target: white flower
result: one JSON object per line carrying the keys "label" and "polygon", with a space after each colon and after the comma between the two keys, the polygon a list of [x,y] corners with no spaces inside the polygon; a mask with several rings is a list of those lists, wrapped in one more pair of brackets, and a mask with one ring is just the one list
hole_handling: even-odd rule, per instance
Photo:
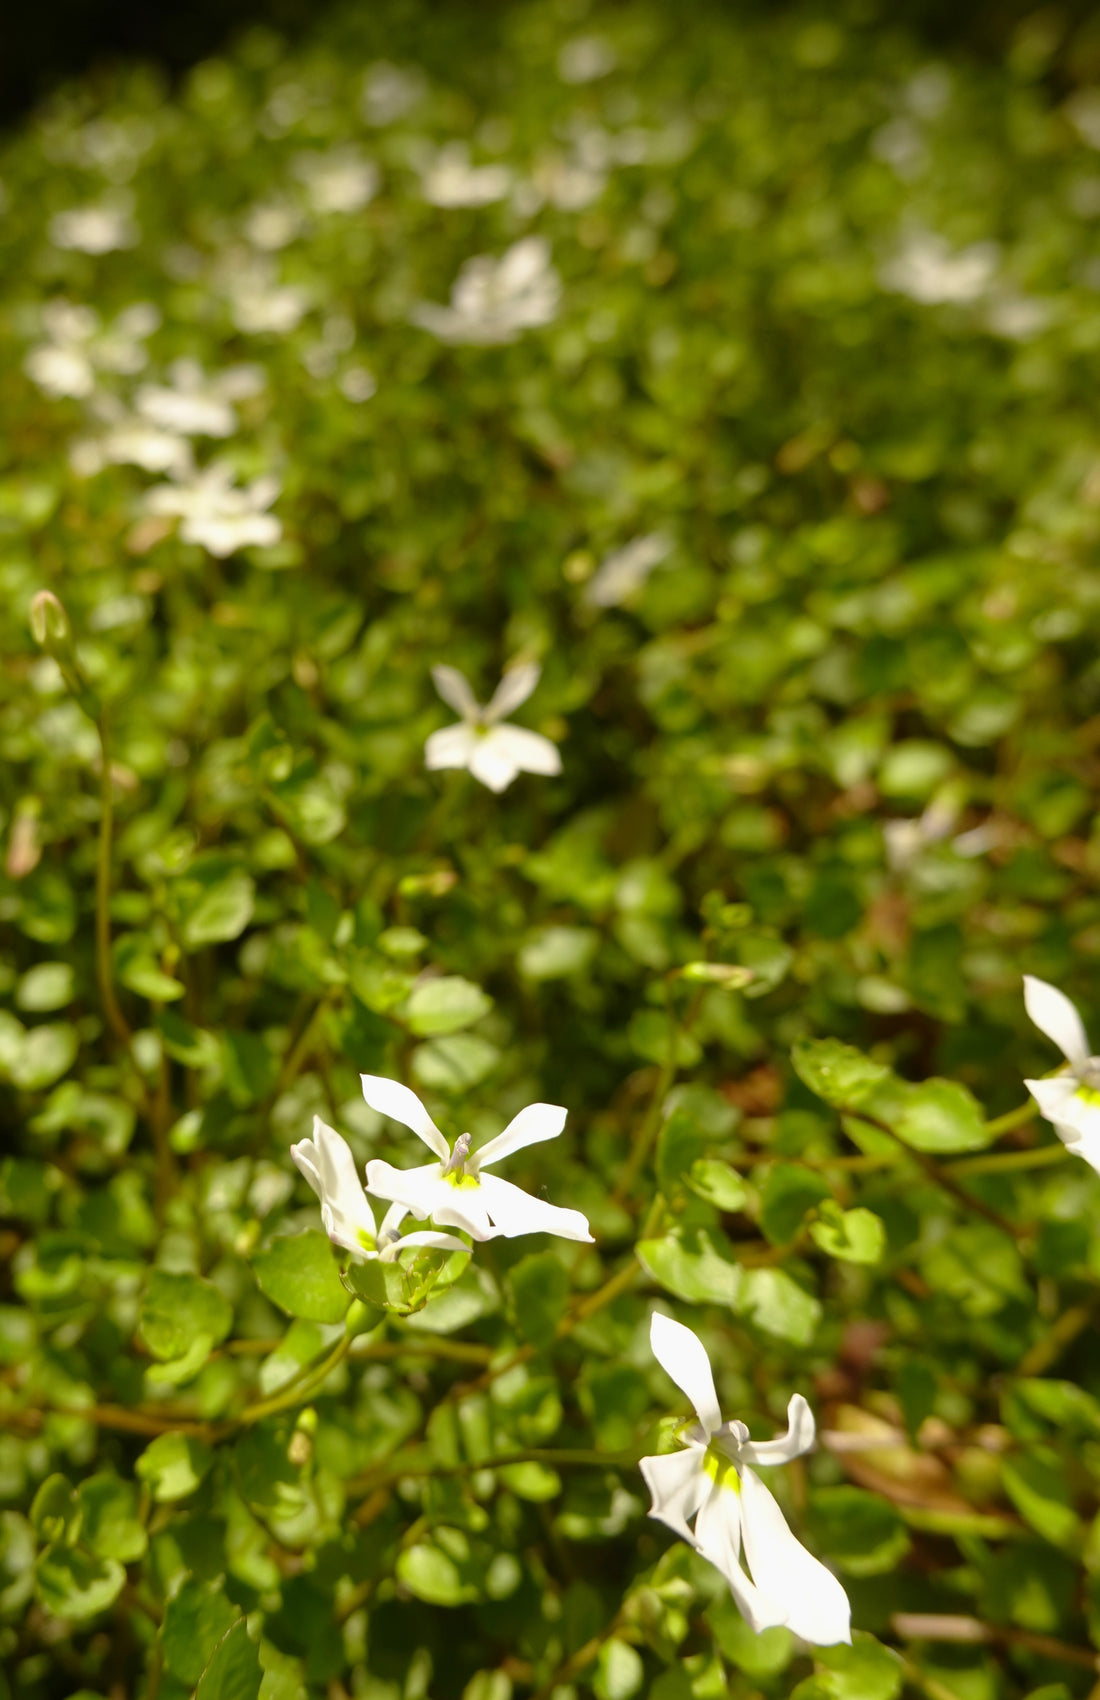
{"label": "white flower", "polygon": [[663,533],[650,533],[635,538],[605,558],[585,590],[584,599],[590,606],[607,607],[620,605],[644,585],[650,574],[669,554],[673,546],[672,539]]}
{"label": "white flower", "polygon": [[144,419],[130,416],[113,396],[101,395],[92,401],[106,428],[100,436],[81,439],[74,443],[70,453],[71,465],[79,477],[93,476],[112,464],[135,465],[150,473],[168,474],[175,478],[186,478],[193,468],[190,445],[176,433],[151,425]]}
{"label": "white flower", "polygon": [[[664,1522],[722,1573],[743,1616],[755,1631],[783,1625],[808,1642],[824,1645],[850,1641],[850,1606],[842,1585],[793,1536],[776,1501],[750,1466],[785,1463],[811,1449],[815,1436],[814,1418],[804,1398],[796,1393],[788,1405],[788,1433],[768,1442],[751,1442],[747,1426],[738,1421],[723,1422],[705,1349],[691,1330],[658,1312],[651,1319],[651,1346],[658,1361],[693,1404],[699,1420],[683,1430],[684,1451],[641,1459],[640,1467],[652,1498],[651,1516]],[[752,1580],[741,1566],[742,1549]],[[694,1533],[687,1524],[695,1516]]]}
{"label": "white flower", "polygon": [[598,35],[585,35],[576,37],[564,43],[558,53],[557,66],[559,76],[567,83],[577,85],[597,80],[609,74],[617,65],[617,56],[610,42]]}
{"label": "white flower", "polygon": [[23,368],[40,389],[50,397],[84,399],[94,394],[99,371],[130,375],[140,370],[148,358],[144,340],[160,325],[160,313],[149,303],[136,303],[122,311],[106,329],[95,309],[61,299],[49,302],[42,311],[42,325],[46,340],[28,353]]}
{"label": "white flower", "polygon": [[181,519],[180,534],[184,541],[197,543],[221,559],[248,545],[268,546],[277,543],[282,537],[281,521],[266,511],[279,493],[279,481],[271,476],[257,478],[245,488],[233,486],[231,470],[223,463],[213,462],[193,477],[189,483],[157,485],[144,499],[147,512]]}
{"label": "white flower", "polygon": [[447,342],[489,345],[512,342],[521,331],[549,323],[557,314],[561,293],[560,278],[550,263],[550,247],[544,238],[532,235],[513,244],[498,260],[486,254],[473,257],[463,264],[452,290],[449,308],[433,303],[418,303],[411,312],[413,321]]}
{"label": "white flower", "polygon": [[292,1159],[321,1201],[322,1226],[332,1242],[365,1260],[395,1261],[399,1254],[410,1247],[428,1247],[441,1250],[469,1252],[469,1246],[453,1235],[419,1231],[401,1238],[397,1230],[408,1210],[397,1203],[384,1216],[380,1229],[376,1227],[373,1211],[357,1176],[354,1157],[342,1136],[315,1114],[312,1136],[290,1146]]}
{"label": "white flower", "polygon": [[1087,1036],[1078,1011],[1066,995],[1048,983],[1027,974],[1024,978],[1025,1007],[1032,1022],[1061,1050],[1069,1066],[1068,1072],[1049,1079],[1025,1079],[1025,1084],[1045,1118],[1051,1121],[1067,1148],[1100,1172],[1100,1058],[1091,1055]]}
{"label": "white flower", "polygon": [[422,170],[421,188],[424,198],[431,204],[445,208],[480,207],[506,198],[512,186],[512,172],[508,166],[501,164],[472,165],[467,144],[454,140],[442,147]]}
{"label": "white flower", "polygon": [[997,245],[990,242],[977,243],[954,251],[941,235],[927,230],[914,230],[906,237],[896,253],[882,269],[881,280],[886,288],[905,295],[922,304],[967,304],[982,298],[993,281],[999,256]]}
{"label": "white flower", "polygon": [[422,71],[397,66],[385,61],[378,61],[369,67],[364,82],[361,104],[361,111],[366,122],[376,127],[383,127],[403,116],[422,99],[428,87]]}
{"label": "white flower", "polygon": [[377,166],[353,147],[331,149],[327,153],[313,152],[300,154],[294,162],[295,173],[305,186],[314,210],[319,213],[353,213],[365,207],[377,193],[380,180]]}
{"label": "white flower", "polygon": [[224,286],[229,297],[231,312],[237,328],[247,334],[285,335],[295,330],[312,305],[310,293],[301,286],[280,283],[272,265],[257,256],[243,263],[235,256],[222,267]]}
{"label": "white flower", "polygon": [[482,1170],[525,1146],[558,1136],[568,1113],[561,1107],[537,1102],[521,1111],[501,1133],[471,1155],[469,1133],[461,1134],[452,1150],[413,1091],[384,1077],[361,1075],[364,1098],[374,1110],[402,1123],[420,1137],[440,1161],[404,1171],[376,1158],[367,1164],[367,1189],[378,1197],[396,1202],[415,1217],[462,1229],[477,1241],[547,1232],[569,1240],[591,1242],[587,1219],[578,1211],[552,1205]]}
{"label": "white flower", "polygon": [[461,723],[435,731],[426,741],[425,758],[427,769],[464,768],[495,793],[503,792],[521,771],[553,776],[561,772],[561,757],[555,745],[542,735],[501,722],[505,716],[521,705],[534,691],[542,670],[534,663],[508,668],[487,706],[479,706],[464,675],[452,666],[438,665],[432,668],[432,677],[439,695],[462,717]]}
{"label": "white flower", "polygon": [[134,246],[139,239],[139,233],[128,211],[123,207],[104,204],[68,210],[57,214],[50,221],[49,236],[55,246],[97,255]]}
{"label": "white flower", "polygon": [[263,375],[257,367],[246,365],[233,366],[212,378],[208,378],[199,363],[182,357],[170,367],[170,385],[144,384],[137,390],[135,399],[137,410],[142,417],[161,429],[187,436],[227,437],[235,432],[238,422],[232,403],[256,394],[263,386]]}

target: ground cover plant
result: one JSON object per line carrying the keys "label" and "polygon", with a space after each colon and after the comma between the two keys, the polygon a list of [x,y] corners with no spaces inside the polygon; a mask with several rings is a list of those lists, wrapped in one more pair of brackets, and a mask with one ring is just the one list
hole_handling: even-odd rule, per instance
{"label": "ground cover plant", "polygon": [[938,58],[872,5],[760,15],[539,1],[465,15],[392,2],[329,17],[293,52],[259,29],[170,92],[140,68],[65,90],[0,151],[0,924],[0,1680],[12,1696],[372,1700],[757,1700],[1060,1700],[1097,1693],[1100,1622],[1097,1107],[1100,705],[1100,451],[1093,380],[1100,339],[1100,95],[1083,34],[1060,81],[1046,73],[1067,42],[1053,12],[1021,25],[1003,65]]}

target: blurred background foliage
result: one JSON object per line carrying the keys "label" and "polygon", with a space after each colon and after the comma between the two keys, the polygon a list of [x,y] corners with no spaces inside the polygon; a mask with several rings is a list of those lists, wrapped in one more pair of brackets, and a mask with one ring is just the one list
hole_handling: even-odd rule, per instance
{"label": "blurred background foliage", "polygon": [[[0,1250],[0,1649],[12,1694],[433,1700],[565,1695],[862,1700],[1089,1696],[1100,1642],[1096,1178],[1023,1109],[1022,1079],[1056,1063],[1022,1013],[1022,971],[1064,985],[1099,1035],[1099,765],[1100,46],[1087,15],[978,13],[955,41],[945,11],[668,9],[533,2],[482,9],[391,4],[256,28],[178,76],[130,64],[60,89],[3,146],[0,323],[0,1118]],[[319,1110],[366,1156],[410,1157],[357,1094],[359,1070],[407,1078],[454,1133],[490,1134],[535,1098],[569,1106],[565,1138],[513,1162],[513,1177],[589,1214],[597,1245],[496,1242],[416,1314],[362,1330],[331,1370],[350,1313],[323,1241],[300,1239],[311,1280],[282,1281],[285,1238],[317,1227],[287,1153]],[[646,1344],[655,1300],[701,1329],[727,1411],[769,1433],[797,1387],[826,1431],[819,1455],[775,1484],[795,1525],[851,1591],[857,1643],[810,1657],[782,1631],[750,1635],[714,1573],[647,1519],[635,1460],[677,1405]],[[502,797],[422,766],[424,737],[445,720],[428,668],[460,665],[482,699],[518,657],[544,669],[522,720],[560,743],[562,778],[521,777]],[[411,321],[420,302],[444,303],[464,262],[537,233],[561,286],[557,312],[504,345],[448,344]],[[60,594],[72,620],[84,702],[32,640],[26,611],[42,586]],[[105,801],[114,814],[109,999],[96,986],[96,890]],[[203,424],[151,431],[190,402]]]}

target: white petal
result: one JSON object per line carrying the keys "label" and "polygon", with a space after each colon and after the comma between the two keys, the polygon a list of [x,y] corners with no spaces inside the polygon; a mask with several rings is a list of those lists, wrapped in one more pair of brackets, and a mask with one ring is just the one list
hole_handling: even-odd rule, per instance
{"label": "white petal", "polygon": [[510,292],[517,292],[530,286],[549,264],[550,256],[550,245],[544,237],[533,235],[521,239],[509,247],[500,259],[499,266],[500,286]]}
{"label": "white petal", "polygon": [[742,1516],[741,1525],[746,1562],[757,1587],[766,1598],[783,1605],[787,1627],[807,1641],[821,1646],[850,1641],[850,1604],[839,1580],[800,1544],[789,1529],[774,1497],[749,1467],[745,1467],[741,1479]]}
{"label": "white petal", "polygon": [[459,1188],[443,1180],[431,1213],[433,1219],[438,1225],[454,1227],[469,1234],[475,1241],[484,1242],[497,1237],[497,1230],[492,1226],[481,1186]]}
{"label": "white petal", "polygon": [[1085,1144],[1092,1146],[1100,1137],[1100,1095],[1092,1088],[1080,1085],[1071,1075],[1049,1079],[1025,1080],[1025,1084],[1037,1103],[1043,1116],[1052,1122],[1059,1136],[1070,1149],[1081,1155],[1087,1154],[1078,1148]]}
{"label": "white petal", "polygon": [[375,1218],[358,1177],[353,1155],[340,1134],[315,1115],[312,1139],[291,1150],[298,1167],[320,1196],[322,1220],[325,1231],[333,1242],[360,1255],[374,1248],[376,1237]]}
{"label": "white petal", "polygon": [[1092,1129],[1072,1139],[1068,1138],[1066,1132],[1059,1126],[1058,1131],[1070,1151],[1084,1160],[1096,1171],[1100,1174],[1100,1129]]}
{"label": "white petal", "polygon": [[366,1166],[367,1190],[375,1196],[402,1205],[407,1212],[419,1220],[425,1220],[431,1215],[442,1185],[440,1164],[431,1164],[403,1171],[380,1159],[373,1159]]}
{"label": "white petal", "polygon": [[703,1449],[689,1448],[672,1454],[645,1457],[640,1460],[639,1467],[651,1495],[652,1504],[648,1515],[663,1522],[677,1534],[690,1543],[695,1544],[687,1520],[695,1514],[707,1493],[710,1482],[703,1468]]}
{"label": "white petal", "polygon": [[1026,1011],[1033,1022],[1059,1048],[1076,1071],[1083,1072],[1089,1061],[1089,1047],[1084,1027],[1077,1009],[1066,995],[1048,983],[1032,976],[1024,975],[1024,994]]}
{"label": "white petal", "polygon": [[501,1132],[472,1155],[478,1169],[494,1164],[521,1148],[556,1137],[561,1133],[568,1113],[565,1108],[539,1102],[526,1107]]}
{"label": "white petal", "polygon": [[452,1235],[430,1231],[416,1231],[386,1245],[379,1254],[382,1261],[393,1262],[405,1249],[422,1247],[450,1251],[459,1251],[468,1253],[472,1250],[465,1242]]}
{"label": "white petal", "polygon": [[435,1153],[443,1163],[450,1158],[450,1148],[417,1096],[408,1087],[387,1078],[363,1074],[360,1077],[365,1101],[376,1111],[401,1123],[417,1134]]}
{"label": "white petal", "polygon": [[437,730],[428,737],[425,744],[425,764],[428,770],[436,770],[469,767],[471,757],[479,743],[479,735],[475,729],[464,722]]}
{"label": "white petal", "polygon": [[393,1235],[397,1233],[403,1220],[408,1213],[406,1206],[399,1203],[393,1203],[387,1211],[379,1228],[379,1242],[386,1241]]}
{"label": "white petal", "polygon": [[465,721],[476,721],[480,716],[480,707],[465,676],[457,669],[444,663],[431,667],[432,678],[439,696]]}
{"label": "white petal", "polygon": [[805,1398],[796,1393],[788,1403],[788,1428],[786,1434],[767,1442],[747,1442],[742,1444],[740,1455],[746,1462],[764,1465],[785,1463],[809,1451],[814,1445],[816,1432],[813,1414]]}
{"label": "white petal", "polygon": [[[557,1206],[532,1196],[513,1184],[491,1174],[480,1177],[479,1189],[494,1225],[501,1236],[510,1238],[532,1233],[544,1232],[573,1241],[592,1243],[593,1239],[586,1217],[579,1211]],[[445,1220],[437,1215],[436,1220]]]}
{"label": "white petal", "polygon": [[742,1506],[735,1479],[731,1475],[721,1484],[715,1484],[700,1510],[695,1525],[695,1545],[700,1554],[716,1567],[725,1578],[740,1612],[756,1633],[787,1622],[787,1612],[783,1604],[766,1596],[749,1580],[741,1566]]}
{"label": "white petal", "polygon": [[505,672],[484,711],[484,718],[488,722],[504,719],[529,698],[537,686],[541,673],[541,668],[536,662],[511,666]]}
{"label": "white petal", "polygon": [[561,757],[557,746],[550,740],[540,734],[508,724],[502,724],[492,730],[484,741],[495,740],[494,750],[502,755],[506,754],[513,767],[519,771],[555,777],[561,772]]}
{"label": "white petal", "polygon": [[312,1141],[308,1138],[290,1146],[290,1153],[293,1161],[318,1197],[322,1197],[322,1187],[320,1175],[317,1165],[317,1154]]}
{"label": "white petal", "polygon": [[490,731],[478,734],[467,764],[470,773],[489,789],[498,794],[510,785],[520,770],[510,752],[508,737],[509,727],[494,727]]}
{"label": "white petal", "polygon": [[662,1313],[655,1311],[651,1319],[650,1342],[654,1355],[665,1371],[691,1402],[708,1437],[722,1427],[722,1419],[708,1356],[701,1342],[691,1330]]}

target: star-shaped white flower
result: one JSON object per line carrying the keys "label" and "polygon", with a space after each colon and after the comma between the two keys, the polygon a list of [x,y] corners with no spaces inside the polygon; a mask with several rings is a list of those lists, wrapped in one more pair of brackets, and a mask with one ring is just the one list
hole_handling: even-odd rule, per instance
{"label": "star-shaped white flower", "polygon": [[180,534],[184,541],[196,543],[218,558],[225,558],[246,545],[270,546],[280,541],[283,527],[277,517],[267,511],[280,492],[279,480],[270,476],[257,477],[246,488],[233,485],[231,469],[225,463],[211,462],[186,483],[158,485],[144,498],[147,512],[181,519]]}
{"label": "star-shaped white flower", "polygon": [[489,345],[513,342],[522,331],[547,325],[556,317],[561,299],[561,279],[552,265],[549,244],[540,236],[526,236],[512,245],[498,258],[488,255],[473,256],[464,263],[453,286],[449,307],[428,301],[415,304],[410,315],[414,322],[448,343]]}
{"label": "star-shaped white flower", "polygon": [[439,729],[426,740],[425,757],[427,769],[464,768],[495,793],[503,792],[521,771],[551,776],[561,773],[561,760],[557,747],[545,736],[501,722],[505,716],[521,705],[534,692],[542,669],[534,663],[508,668],[487,706],[479,705],[464,674],[449,665],[433,666],[432,677],[439,695],[462,717],[460,724]]}
{"label": "star-shaped white flower", "polygon": [[1050,1120],[1068,1149],[1100,1172],[1100,1058],[1091,1055],[1086,1032],[1076,1007],[1064,993],[1040,979],[1024,975],[1025,1008],[1034,1024],[1061,1050],[1069,1065],[1068,1072],[1048,1079],[1025,1079],[1024,1083],[1046,1119]]}
{"label": "star-shaped white flower", "polygon": [[415,1217],[462,1229],[478,1241],[544,1232],[575,1241],[592,1242],[588,1223],[582,1212],[552,1205],[483,1170],[525,1146],[558,1136],[568,1113],[561,1107],[538,1102],[522,1110],[501,1133],[471,1155],[469,1133],[462,1134],[452,1149],[412,1090],[385,1077],[361,1075],[364,1098],[374,1110],[404,1124],[427,1144],[439,1161],[404,1171],[376,1158],[367,1164],[367,1189],[378,1197],[393,1201]]}
{"label": "star-shaped white flower", "polygon": [[[788,1433],[768,1442],[751,1442],[746,1425],[738,1421],[723,1422],[706,1351],[692,1330],[657,1312],[651,1319],[651,1347],[660,1364],[693,1404],[699,1421],[683,1430],[683,1451],[641,1459],[639,1464],[652,1498],[650,1515],[670,1527],[722,1573],[743,1616],[755,1631],[783,1625],[807,1641],[821,1646],[850,1641],[850,1605],[840,1582],[794,1538],[775,1499],[750,1466],[785,1463],[811,1449],[815,1436],[814,1420],[806,1400],[796,1393],[788,1405]],[[742,1549],[752,1579],[741,1566]],[[694,1533],[687,1520],[695,1517]]]}
{"label": "star-shaped white flower", "polygon": [[395,1203],[377,1228],[371,1207],[357,1176],[354,1158],[343,1136],[315,1115],[312,1136],[290,1146],[292,1159],[321,1201],[322,1225],[333,1243],[353,1253],[359,1259],[393,1262],[403,1250],[414,1247],[467,1252],[470,1248],[454,1235],[420,1231],[401,1237],[397,1231],[408,1209]]}

